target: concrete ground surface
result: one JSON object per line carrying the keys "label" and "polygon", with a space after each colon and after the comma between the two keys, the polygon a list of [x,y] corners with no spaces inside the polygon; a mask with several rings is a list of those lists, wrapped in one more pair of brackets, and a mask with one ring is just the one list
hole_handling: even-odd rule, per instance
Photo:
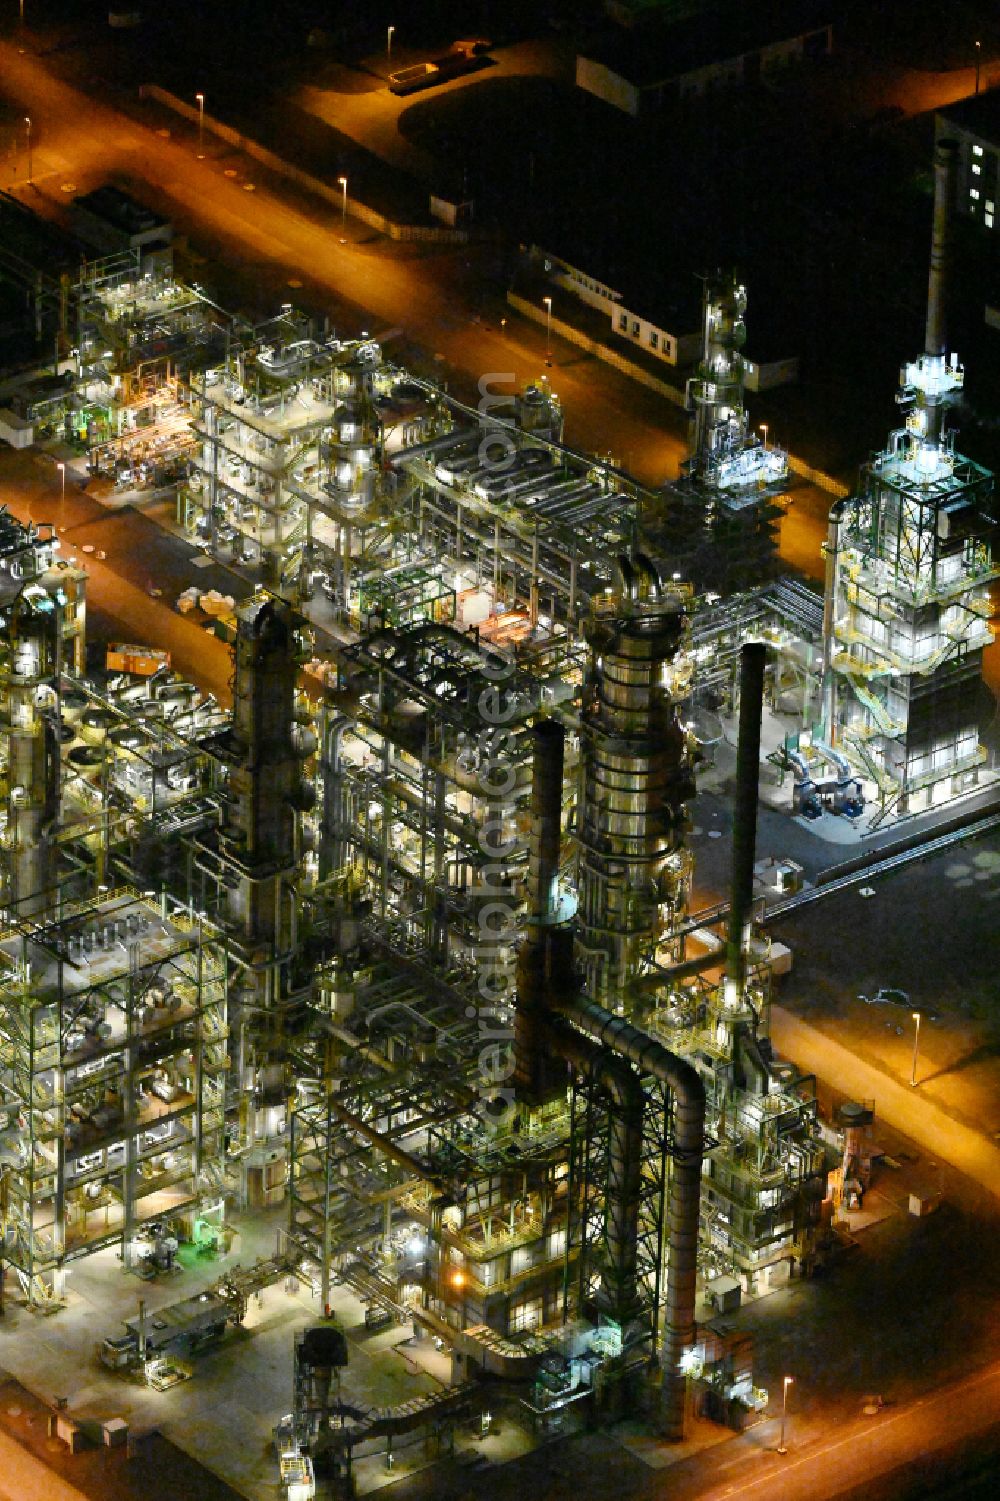
{"label": "concrete ground surface", "polygon": [[[111,178],[144,184],[169,210],[179,232],[190,235],[199,252],[236,269],[252,267],[279,302],[286,299],[289,277],[352,332],[403,327],[445,379],[455,380],[471,396],[483,372],[510,372],[521,385],[544,371],[545,335],[526,321],[502,330],[499,318],[507,316],[502,276],[488,308],[484,305],[471,247],[394,245],[348,219],[348,244],[340,244],[340,218],[330,206],[304,197],[234,151],[213,142],[201,162],[196,159],[196,131],[175,132],[176,119],[149,106],[135,119],[58,79],[43,61],[0,39],[0,75],[4,96],[30,112],[35,126],[34,188],[15,187],[17,195],[46,214],[58,216],[66,206],[60,184],[71,180],[81,192]],[[570,416],[566,436],[591,451],[612,452],[650,482],[675,476],[686,449],[683,419],[664,413],[665,402],[570,345],[556,350],[557,389]],[[0,186],[12,187],[9,172],[2,171]],[[495,248],[484,246],[481,253],[495,258]]]}
{"label": "concrete ground surface", "polygon": [[[869,1473],[875,1477],[942,1443],[961,1444],[994,1421],[1000,1371],[988,1367],[1000,1328],[1000,1268],[992,1251],[1000,1217],[995,1198],[877,1115],[875,1176],[862,1212],[844,1217],[841,1254],[815,1280],[797,1281],[744,1306],[725,1321],[753,1335],[756,1381],[771,1391],[771,1417],[742,1437],[699,1422],[683,1446],[664,1446],[634,1423],[600,1435],[549,1438],[527,1459],[533,1441],[511,1400],[484,1399],[497,1414],[500,1433],[481,1445],[469,1429],[459,1432],[455,1456],[414,1474],[429,1459],[421,1446],[400,1452],[391,1476],[378,1454],[357,1465],[361,1490],[388,1485],[400,1497],[518,1496],[525,1484],[545,1498],[609,1494],[593,1482],[597,1462],[623,1496],[725,1496],[751,1483],[788,1498],[834,1496]],[[220,1263],[142,1284],[107,1252],[72,1268],[68,1309],[47,1320],[10,1306],[0,1330],[0,1362],[34,1394],[65,1397],[74,1418],[126,1417],[139,1431],[153,1426],[252,1501],[275,1495],[270,1427],[290,1407],[292,1337],[319,1313],[307,1294],[277,1287],[219,1347],[194,1358],[194,1378],[163,1394],[154,1393],[98,1366],[92,1353],[99,1337],[117,1332],[142,1295],[151,1311],[214,1280]],[[351,1360],[344,1389],[360,1401],[383,1405],[432,1388],[447,1372],[432,1347],[413,1346],[399,1328],[367,1336],[359,1300],[340,1287],[333,1304],[349,1333]],[[242,1237],[229,1258],[245,1264],[273,1249],[284,1211],[241,1219]],[[776,1397],[784,1374],[794,1375],[787,1466],[776,1455]],[[908,1214],[909,1193],[917,1187],[942,1193],[943,1207],[923,1220]],[[890,1405],[874,1417],[862,1416],[863,1397],[876,1392]],[[823,1086],[820,1099],[828,1112],[842,1095]],[[915,1134],[924,1135],[925,1109],[914,1116]]]}
{"label": "concrete ground surface", "polygon": [[[739,1439],[714,1433],[695,1458],[637,1443],[634,1431],[553,1442],[527,1460],[491,1461],[484,1474],[453,1461],[393,1487],[400,1496],[606,1496],[771,1495],[790,1498],[881,1491],[873,1479],[890,1467],[910,1484],[913,1454],[991,1432],[1000,1391],[996,1368],[967,1369],[988,1358],[1000,1326],[992,1134],[1000,1127],[995,1018],[996,926],[1000,842],[984,839],[879,881],[871,901],[849,891],[787,920],[775,931],[797,954],[774,1018],[793,1056],[845,1094],[875,1095],[881,1142],[903,1169],[883,1168],[873,1196],[886,1210],[851,1229],[852,1247],[827,1275],[746,1306],[737,1317],[755,1335],[759,1378],[776,1392],[785,1373],[795,1374],[789,1460],[776,1457],[774,1420]],[[344,247],[295,200],[264,187],[251,196],[221,175],[229,155],[194,163],[188,144],[163,138],[52,80],[36,62],[1,44],[4,86],[40,116],[40,197],[54,201],[67,174],[85,190],[113,170],[146,174],[179,210],[179,220],[224,260],[230,247],[274,276],[296,274],[394,325],[412,307],[409,327],[453,369],[516,368],[519,377],[538,373],[542,345],[537,330],[471,322],[447,283],[463,277],[462,257],[453,251],[409,258],[365,239]],[[42,1396],[68,1395],[72,1410],[160,1425],[248,1496],[275,1495],[269,1428],[291,1403],[291,1337],[317,1315],[307,1296],[272,1289],[241,1331],[198,1361],[195,1379],[161,1395],[131,1386],[93,1363],[92,1345],[134,1309],[141,1288],[151,1305],[187,1294],[194,1273],[141,1285],[103,1256],[72,1270],[70,1308],[48,1321],[12,1309],[0,1331],[0,1365]],[[106,564],[88,557],[97,627],[169,644],[180,668],[208,686],[228,680],[228,651],[172,609],[174,588],[224,586],[191,569],[192,549],[159,541],[137,515],[116,516],[84,497],[68,496],[60,518],[52,505],[56,477],[36,457],[3,456],[0,497],[58,524],[69,544],[91,541],[108,555]],[[556,350],[555,378],[570,415],[569,435],[586,434],[587,447],[610,446],[648,478],[673,472],[682,444],[661,403],[569,349]],[[399,1330],[366,1340],[353,1322],[352,1359],[360,1390],[395,1393],[436,1379],[426,1369],[411,1377],[406,1359],[388,1351]],[[818,578],[826,497],[798,490],[782,524],[782,555]],[[899,985],[940,1016],[922,1030],[920,1087],[908,1090],[912,1022],[856,1001],[857,994],[880,984]],[[906,1178],[930,1177],[944,1192],[944,1208],[925,1222],[910,1219],[903,1206]],[[813,836],[765,811],[761,837],[775,854],[807,849]],[[726,813],[706,800],[702,843],[723,858]],[[861,1396],[877,1390],[897,1403],[871,1419],[860,1418]],[[15,1469],[0,1471],[0,1486],[29,1497],[38,1478],[22,1480]],[[150,596],[151,564],[170,581],[159,601]],[[699,882],[721,887],[699,849]],[[356,1322],[360,1307],[338,1293],[338,1309]],[[272,1248],[274,1223],[260,1226],[261,1252]],[[720,839],[706,843],[712,813]],[[151,1471],[147,1495],[163,1494]],[[951,1170],[956,1157],[974,1182]]]}
{"label": "concrete ground surface", "polygon": [[[796,1060],[839,1084],[846,1070],[856,1069],[856,1092],[891,1095],[905,1115],[897,1123],[917,1137],[924,1104],[989,1144],[1000,1134],[1000,1017],[997,1010],[997,901],[1000,897],[1000,838],[995,831],[873,879],[872,884],[841,891],[769,925],[770,933],[793,949],[793,970],[781,983],[776,997],[789,1017],[785,1036],[795,1031]],[[906,1005],[871,1005],[863,1001],[881,987],[899,988],[909,999]],[[915,1090],[910,1087],[915,1036],[914,1010],[922,1011]],[[808,1027],[812,1040],[806,1048],[802,1029]]]}
{"label": "concrete ground surface", "polygon": [[[250,1265],[259,1256],[272,1255],[287,1212],[280,1209],[237,1217],[241,1234],[229,1255],[146,1282],[123,1270],[115,1252],[102,1252],[74,1264],[67,1277],[67,1307],[48,1318],[29,1312],[14,1299],[10,1273],[6,1313],[0,1324],[0,1364],[30,1392],[50,1403],[64,1397],[69,1416],[84,1423],[122,1417],[140,1434],[155,1428],[235,1491],[256,1501],[269,1501],[276,1493],[276,1467],[272,1442],[272,1427],[292,1406],[293,1341],[296,1334],[322,1317],[316,1299],[300,1285],[290,1295],[283,1282],[265,1291],[261,1299],[252,1301],[243,1327],[229,1330],[219,1345],[191,1358],[194,1377],[160,1393],[136,1379],[108,1369],[97,1360],[97,1346],[104,1337],[122,1335],[124,1319],[136,1316],[141,1297],[151,1318],[159,1308],[193,1295],[216,1280],[229,1265]],[[363,1407],[394,1405],[442,1387],[431,1358],[422,1362],[395,1347],[410,1338],[410,1330],[394,1326],[374,1334],[365,1330],[363,1304],[350,1290],[340,1287],[331,1294],[332,1311],[348,1335],[351,1359],[342,1384],[345,1398]],[[369,1465],[375,1484],[382,1483],[378,1464]],[[420,1449],[412,1459],[423,1464],[427,1458]],[[404,1455],[396,1473],[410,1469]],[[75,1472],[71,1461],[65,1473],[72,1479]]]}
{"label": "concrete ground surface", "polygon": [[[552,1501],[619,1494],[630,1498],[709,1498],[773,1496],[798,1501],[857,1494],[899,1498],[931,1495],[930,1481],[1000,1450],[996,1416],[1000,1369],[994,1358],[1000,1322],[1000,1273],[992,1248],[1000,1220],[995,1199],[878,1118],[874,1132],[878,1159],[864,1211],[847,1215],[841,1231],[843,1250],[819,1277],[790,1283],[726,1316],[725,1323],[753,1335],[756,1380],[771,1392],[768,1418],[742,1436],[696,1423],[684,1445],[666,1446],[633,1423],[544,1445],[531,1459],[495,1469],[472,1487],[458,1467],[444,1465],[399,1487],[399,1501],[468,1501],[484,1492],[499,1501],[516,1501],[526,1490]],[[909,1190],[932,1181],[945,1200],[937,1213],[921,1220],[908,1214]],[[776,1454],[783,1376],[792,1375],[786,1432],[787,1456]],[[862,1412],[871,1395],[883,1399],[876,1414]],[[823,1087],[820,1098],[828,1110],[839,1098]]]}
{"label": "concrete ground surface", "polygon": [[[781,923],[798,961],[782,993],[783,1006],[812,1029],[796,1031],[792,1055],[849,1094],[879,1095],[893,1082],[911,1108],[898,1120],[933,1152],[891,1140],[888,1154],[945,1187],[945,1208],[926,1225],[909,1219],[885,1182],[873,1197],[891,1206],[855,1235],[856,1249],[821,1282],[797,1285],[745,1308],[739,1316],[756,1336],[758,1378],[775,1391],[785,1368],[810,1372],[809,1385],[797,1376],[796,1441],[823,1459],[830,1425],[856,1424],[859,1396],[871,1388],[921,1401],[920,1379],[928,1385],[981,1358],[996,1326],[995,1268],[981,1256],[992,1230],[990,1197],[948,1170],[949,1153],[929,1134],[935,1108],[980,1116],[998,1096],[994,1053],[974,1029],[990,1023],[996,962],[991,904],[973,899],[996,892],[1000,842],[985,838],[879,880],[877,897],[866,902],[853,890]],[[45,1323],[15,1312],[9,1326],[31,1329],[34,1337],[9,1341],[0,1332],[0,1363],[42,1396],[67,1395],[84,1416],[126,1414],[142,1428],[155,1422],[249,1496],[273,1495],[274,1471],[268,1441],[271,1425],[289,1407],[292,1335],[316,1315],[307,1300],[272,1290],[245,1330],[199,1360],[195,1379],[161,1396],[130,1387],[92,1363],[92,1344],[134,1310],[139,1284],[99,1258],[75,1268],[69,1280],[74,1302],[64,1315]],[[172,625],[189,626],[165,602],[149,601],[147,555],[131,546],[132,523],[85,497],[67,497],[66,536],[98,542],[108,552],[107,573],[95,572],[95,597],[110,619],[157,608]],[[623,1433],[629,1452],[615,1451],[614,1472],[623,1479],[641,1461],[633,1493],[641,1496],[650,1468],[670,1464],[672,1493],[680,1475],[688,1494],[757,1464],[762,1480],[774,1485],[765,1430],[738,1440],[716,1431],[695,1441],[697,1460]],[[940,1014],[923,1032],[921,1054],[929,1073],[913,1097],[905,1082],[910,1040],[906,1026],[854,998],[879,984],[900,985]],[[708,792],[695,807],[700,880],[709,851],[716,864],[712,885],[724,892],[730,828],[727,798]],[[799,855],[811,849],[814,865],[830,863],[831,846],[775,810],[764,808],[758,850]],[[53,480],[45,458],[18,456],[42,519],[53,520]],[[410,1391],[406,1362],[394,1354],[389,1377],[373,1366],[369,1391]],[[390,1478],[377,1457],[362,1462],[367,1484],[402,1483],[410,1463],[404,1455]],[[886,923],[880,910],[891,893],[893,914],[934,911],[936,924]],[[492,1495],[508,1472],[467,1437],[463,1452],[488,1461]],[[175,586],[187,585],[195,550],[177,541]],[[445,1487],[467,1470],[456,1461],[436,1466],[429,1485]],[[187,1277],[158,1285],[154,1299],[171,1301],[191,1286]],[[804,1465],[802,1494],[823,1494],[814,1469]],[[570,1473],[598,1439],[587,1439],[559,1473]],[[366,1348],[353,1356],[361,1388],[371,1359]],[[827,1022],[838,1046],[820,1058]],[[837,1448],[836,1476],[851,1482]],[[888,1463],[898,1457],[888,1438],[881,1457]],[[105,547],[121,524],[121,547]],[[939,1430],[959,1443],[961,1435],[947,1424]],[[902,1422],[886,1432],[913,1434]],[[464,1494],[441,1487],[426,1494]],[[77,1385],[65,1392],[67,1370]]]}
{"label": "concrete ground surface", "polygon": [[771,1038],[779,1055],[794,1060],[805,1071],[813,1072],[845,1095],[873,1101],[880,1116],[897,1128],[916,1134],[927,1148],[1000,1199],[1000,1147],[987,1139],[980,1130],[955,1118],[947,1103],[941,1104],[931,1098],[917,1075],[920,1092],[910,1086],[908,1079],[893,1076],[881,1060],[872,1063],[858,1057],[852,1049],[776,1005],[771,1007]]}

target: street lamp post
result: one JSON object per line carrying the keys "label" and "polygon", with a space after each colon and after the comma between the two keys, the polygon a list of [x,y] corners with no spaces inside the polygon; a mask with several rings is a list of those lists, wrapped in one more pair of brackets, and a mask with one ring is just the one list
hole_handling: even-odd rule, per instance
{"label": "street lamp post", "polygon": [[768,423],[760,423],[760,429],[763,439],[763,447],[765,451],[767,450],[768,430]]}
{"label": "street lamp post", "polygon": [[393,37],[395,27],[391,23],[387,28],[387,65],[391,60],[391,53]]}
{"label": "street lamp post", "polygon": [[912,1015],[915,1022],[915,1030],[910,1081],[911,1087],[916,1087],[917,1083],[917,1073],[921,1014],[913,1011]]}
{"label": "street lamp post", "polygon": [[551,355],[551,328],[552,300],[551,296],[547,296],[542,300],[546,309],[546,349],[545,360],[546,366],[551,366],[552,362]]}
{"label": "street lamp post", "polygon": [[975,94],[978,95],[980,87],[981,49],[981,43],[977,40],[975,44]]}
{"label": "street lamp post", "polygon": [[342,189],[342,232],[340,243],[346,243],[347,192],[348,180],[346,176],[339,176],[338,183]]}
{"label": "street lamp post", "polygon": [[27,184],[30,185],[32,181],[32,122],[29,116],[24,116],[26,127],[27,163]]}
{"label": "street lamp post", "polygon": [[198,152],[199,159],[205,154],[203,149],[205,96],[203,93],[197,93],[195,96],[199,111]]}
{"label": "street lamp post", "polygon": [[794,1378],[786,1375],[783,1379],[780,1439],[777,1452],[782,1455],[787,1454],[787,1448],[785,1443],[787,1404],[787,1395],[789,1386],[793,1383]]}
{"label": "street lamp post", "polygon": [[61,500],[64,504],[65,499],[66,483],[66,464],[63,462],[59,462],[56,467],[60,471],[61,477]]}

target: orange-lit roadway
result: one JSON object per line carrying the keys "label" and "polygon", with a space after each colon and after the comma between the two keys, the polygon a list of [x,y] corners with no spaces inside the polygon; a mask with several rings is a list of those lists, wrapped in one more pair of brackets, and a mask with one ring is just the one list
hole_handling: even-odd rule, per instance
{"label": "orange-lit roadway", "polygon": [[[339,245],[332,210],[318,219],[259,184],[252,196],[209,160],[197,162],[188,147],[159,135],[51,76],[39,60],[0,41],[0,69],[5,93],[32,115],[36,135],[35,173],[40,200],[58,201],[62,182],[86,187],[114,173],[146,181],[170,202],[180,227],[245,257],[248,253],[351,300],[386,326],[404,326],[413,337],[442,356],[441,364],[476,378],[485,371],[510,371],[519,381],[538,376],[544,345],[537,330],[519,322],[510,335],[469,320],[456,301],[453,282],[461,280],[462,250],[402,255],[378,243]],[[771,1501],[814,1501],[871,1483],[934,1444],[955,1441],[994,1426],[1000,1406],[1000,1365],[914,1403],[818,1435],[792,1430],[790,1455],[779,1458],[760,1431],[651,1476],[644,1494],[677,1498],[766,1497]],[[675,474],[685,446],[677,414],[652,394],[566,346],[560,346],[554,376],[568,414],[568,439],[592,450],[613,452],[649,482]],[[88,557],[92,597],[132,635],[169,644],[181,669],[224,695],[230,668],[227,649],[149,594],[128,560],[111,557],[105,563]],[[828,497],[799,489],[782,528],[782,551],[788,562],[818,578]],[[73,1501],[79,1493],[4,1439],[0,1475],[0,1500],[20,1501],[26,1495]],[[928,108],[969,91],[964,74],[906,81],[904,107]],[[19,485],[14,510],[53,520],[48,480],[39,475],[36,484]],[[67,543],[94,518],[74,513],[63,516]]]}
{"label": "orange-lit roadway", "polygon": [[[519,382],[538,377],[544,368],[544,333],[525,320],[511,317],[503,331],[496,316],[470,318],[462,303],[467,261],[463,247],[394,247],[374,238],[339,244],[339,221],[333,210],[276,192],[254,167],[255,193],[246,193],[239,178],[226,178],[220,161],[196,159],[190,142],[165,137],[53,76],[40,59],[0,40],[0,72],[4,93],[33,118],[35,189],[19,188],[18,195],[45,211],[65,202],[61,185],[72,181],[80,189],[114,174],[149,183],[170,204],[176,224],[197,242],[220,248],[220,259],[260,261],[368,312],[372,328],[398,328],[438,356],[442,377],[457,376],[467,386],[486,372],[509,372]],[[674,476],[687,449],[683,416],[665,400],[578,350],[555,341],[553,379],[567,413],[567,440],[590,452],[611,453],[649,484]],[[781,528],[781,552],[786,561],[817,581],[823,577],[822,545],[831,498],[813,486],[797,486]],[[888,76],[878,88],[910,91],[909,106],[925,108],[969,92],[968,69],[949,74]],[[1000,688],[1000,652],[987,653],[987,681]]]}
{"label": "orange-lit roadway", "polygon": [[700,1455],[687,1484],[676,1466],[645,1492],[649,1497],[669,1495],[672,1501],[724,1501],[734,1496],[749,1501],[817,1501],[849,1494],[917,1494],[916,1490],[894,1492],[890,1475],[923,1456],[995,1428],[1000,1410],[1000,1364],[995,1364],[910,1403],[883,1408],[878,1414],[848,1423],[836,1423],[803,1430],[793,1417],[786,1434],[788,1455],[778,1456],[776,1422],[752,1431],[744,1439]]}
{"label": "orange-lit roadway", "polygon": [[[20,520],[54,524],[59,535],[62,558],[73,558],[88,571],[88,609],[95,629],[87,629],[91,641],[119,637],[158,645],[170,650],[174,668],[226,704],[230,702],[231,653],[228,646],[173,609],[176,595],[193,582],[205,587],[201,570],[196,570],[189,560],[200,557],[194,549],[172,538],[164,539],[155,524],[139,514],[110,511],[69,483],[63,499],[56,467],[38,454],[4,452],[0,472],[0,498]],[[89,554],[82,551],[85,544],[95,549]],[[162,598],[150,592],[162,588]],[[167,544],[165,568],[163,541]]]}
{"label": "orange-lit roadway", "polygon": [[794,1060],[805,1071],[814,1073],[850,1099],[876,1099],[879,1116],[895,1128],[917,1141],[932,1155],[947,1162],[1000,1200],[1000,1148],[985,1135],[955,1119],[933,1100],[863,1059],[853,1050],[781,1006],[771,1008],[771,1036],[780,1055]]}
{"label": "orange-lit roadway", "polygon": [[86,1494],[58,1475],[28,1450],[5,1434],[0,1434],[0,1501],[43,1501],[88,1501]]}
{"label": "orange-lit roadway", "polygon": [[[67,202],[61,184],[72,181],[80,191],[115,174],[146,182],[167,200],[178,228],[194,240],[219,245],[237,261],[264,260],[320,290],[349,300],[370,315],[372,327],[399,327],[437,357],[444,379],[454,370],[474,385],[487,372],[512,373],[520,384],[544,372],[545,335],[527,323],[518,323],[516,335],[501,330],[497,311],[488,323],[472,319],[461,301],[467,254],[463,247],[395,247],[352,224],[349,244],[340,244],[340,220],[333,208],[280,196],[263,181],[263,171],[253,167],[254,194],[245,191],[241,180],[227,178],[211,155],[199,162],[188,145],[163,136],[53,76],[40,59],[0,40],[0,77],[4,94],[33,119],[33,189],[24,188],[24,153],[3,171],[2,186],[21,180],[16,195],[40,208]],[[568,416],[567,439],[593,452],[611,452],[648,481],[674,477],[685,451],[682,419],[666,402],[579,351],[562,346],[553,373]]]}

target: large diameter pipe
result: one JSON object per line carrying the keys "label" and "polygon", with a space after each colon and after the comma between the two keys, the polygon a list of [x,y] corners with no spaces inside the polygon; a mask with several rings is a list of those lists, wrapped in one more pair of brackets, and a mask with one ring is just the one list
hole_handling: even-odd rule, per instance
{"label": "large diameter pipe", "polygon": [[337,1103],[330,1097],[327,1102],[331,1113],[343,1124],[362,1137],[378,1150],[419,1179],[436,1185],[440,1183],[440,1176],[427,1164],[396,1144],[392,1139]]}
{"label": "large diameter pipe", "polygon": [[559,906],[557,888],[560,858],[565,731],[562,725],[550,718],[535,724],[532,731],[533,748],[528,903],[529,921],[552,922]]}
{"label": "large diameter pipe", "polygon": [[[671,1091],[673,1103],[673,1160],[668,1207],[667,1240],[668,1257],[662,1354],[663,1382],[661,1421],[663,1435],[672,1441],[683,1439],[686,1383],[681,1360],[695,1338],[695,1305],[701,1176],[705,1134],[705,1090],[693,1065],[669,1052],[662,1044],[592,1001],[578,998],[559,1008],[577,1029],[634,1065],[640,1074],[650,1074]],[[632,1233],[638,1234],[637,1206]]]}
{"label": "large diameter pipe", "polygon": [[567,923],[543,928],[529,926],[526,937],[518,950],[516,976],[517,999],[514,1018],[514,1066],[513,1085],[518,1102],[526,1103],[539,1100],[546,1094],[549,1082],[547,1032],[551,1008],[572,999],[577,989],[573,949],[573,932]]}
{"label": "large diameter pipe", "polygon": [[829,512],[826,548],[822,653],[822,719],[824,739],[832,747],[836,745],[836,673],[833,666],[833,659],[836,653],[835,627],[839,588],[839,575],[841,540],[841,530],[851,503],[848,496],[835,501]]}
{"label": "large diameter pipe", "polygon": [[761,726],[766,649],[762,641],[744,644],[741,653],[740,686],[740,704],[733,839],[732,895],[727,942],[727,978],[741,991],[745,975],[745,964],[752,908],[760,765]]}
{"label": "large diameter pipe", "polygon": [[628,1000],[638,1000],[675,985],[684,979],[704,974],[708,970],[719,967],[724,963],[725,953],[720,949],[695,956],[672,965],[632,978],[626,986],[625,995]]}
{"label": "large diameter pipe", "polygon": [[638,1222],[641,1188],[644,1098],[641,1080],[628,1062],[563,1021],[550,1020],[546,1028],[546,1044],[556,1054],[567,1061],[580,1076],[593,1079],[608,1095],[610,1103],[606,1205],[606,1233],[607,1255],[599,1299],[603,1311],[621,1326],[624,1338],[641,1305],[638,1286]]}
{"label": "large diameter pipe", "polygon": [[925,353],[931,356],[943,356],[946,352],[946,303],[948,266],[950,257],[951,211],[954,194],[955,169],[958,147],[954,140],[942,140],[937,143],[934,158],[934,173],[935,185],[925,338]]}
{"label": "large diameter pipe", "polygon": [[555,988],[569,993],[576,989],[570,929],[558,924],[558,876],[560,859],[565,732],[563,726],[554,720],[541,720],[533,726],[531,821],[527,900],[528,920],[526,935],[517,953],[517,1001],[514,1026],[515,1092],[523,1100],[538,1098],[544,1091],[545,1033],[549,996]]}

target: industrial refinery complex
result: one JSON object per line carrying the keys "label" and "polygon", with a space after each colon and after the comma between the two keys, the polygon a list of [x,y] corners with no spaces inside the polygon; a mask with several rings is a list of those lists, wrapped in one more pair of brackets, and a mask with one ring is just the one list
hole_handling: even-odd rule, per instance
{"label": "industrial refinery complex", "polygon": [[[104,556],[67,540],[55,499],[49,522],[0,492],[0,1300],[17,1331],[0,1335],[0,1363],[33,1389],[18,1348],[60,1337],[89,1289],[84,1400],[37,1381],[61,1449],[128,1448],[155,1426],[198,1459],[197,1392],[225,1356],[257,1383],[254,1482],[212,1461],[233,1496],[350,1497],[428,1470],[431,1489],[463,1459],[472,1487],[502,1433],[516,1458],[624,1423],[662,1458],[746,1434],[781,1458],[795,1373],[763,1380],[742,1313],[769,1297],[791,1323],[821,1275],[837,1285],[881,1157],[879,1099],[823,1089],[771,1027],[777,987],[799,955],[773,932],[776,916],[822,904],[944,836],[960,841],[996,819],[994,758],[983,737],[984,653],[992,643],[994,477],[959,449],[953,417],[966,377],[945,322],[958,148],[946,135],[936,143],[925,347],[900,351],[899,422],[847,492],[833,485],[815,585],[785,565],[778,541],[799,481],[789,451],[748,414],[742,352],[755,289],[725,266],[703,279],[700,352],[685,374],[688,450],[675,478],[640,482],[626,460],[566,441],[568,407],[548,353],[531,381],[485,370],[473,397],[393,356],[393,336],[344,330],[285,301],[264,321],[226,307],[174,265],[170,223],[112,189],[74,199],[76,223],[111,225],[110,249],[78,263],[5,194],[0,265],[55,354],[0,383],[0,436],[12,450],[59,454],[55,494],[84,486],[110,512],[153,496],[163,534],[196,560],[192,586],[167,601],[232,654],[228,690],[181,671],[155,627],[109,639]],[[708,787],[726,808],[724,875],[704,875],[695,799]],[[762,809],[791,847],[825,849],[832,879],[757,846]],[[930,1006],[888,989],[869,998],[915,1031],[911,1086]],[[931,1188],[909,1196],[914,1226],[939,1206]],[[88,588],[102,624],[88,642]]]}

